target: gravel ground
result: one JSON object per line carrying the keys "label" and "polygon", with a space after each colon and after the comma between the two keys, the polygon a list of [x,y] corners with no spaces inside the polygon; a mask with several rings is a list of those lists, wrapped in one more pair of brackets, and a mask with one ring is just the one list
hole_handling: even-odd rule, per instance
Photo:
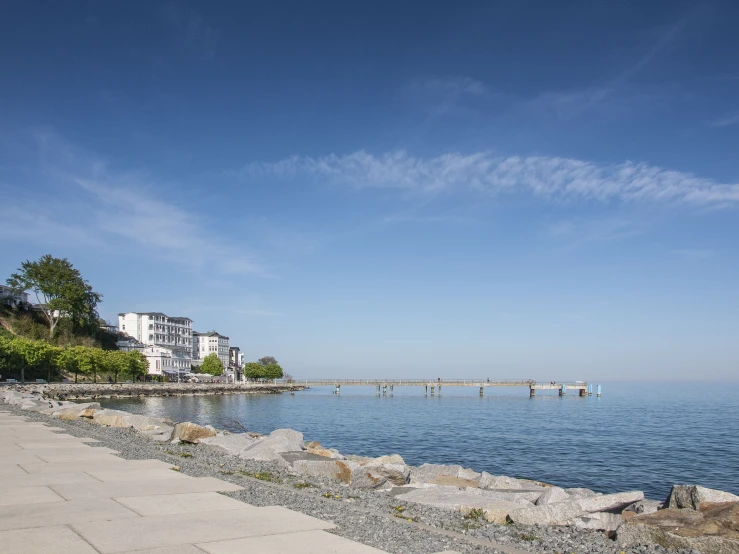
{"label": "gravel ground", "polygon": [[309,480],[291,475],[273,464],[245,460],[221,453],[211,448],[183,443],[177,445],[156,443],[131,429],[108,428],[95,425],[87,420],[61,421],[39,413],[23,411],[4,405],[2,409],[21,414],[32,420],[45,421],[73,435],[94,438],[100,441],[89,446],[104,446],[120,451],[122,457],[129,459],[160,459],[178,466],[183,473],[197,477],[212,476],[241,485],[245,490],[226,494],[255,506],[278,505],[337,524],[336,534],[392,553],[413,554],[427,554],[449,550],[465,554],[489,553],[596,554],[701,554],[697,551],[668,550],[656,545],[642,546],[623,551],[603,533],[562,526],[529,526],[492,524],[479,519],[465,519],[460,513],[411,503],[400,504],[391,494],[361,490],[314,478]]}

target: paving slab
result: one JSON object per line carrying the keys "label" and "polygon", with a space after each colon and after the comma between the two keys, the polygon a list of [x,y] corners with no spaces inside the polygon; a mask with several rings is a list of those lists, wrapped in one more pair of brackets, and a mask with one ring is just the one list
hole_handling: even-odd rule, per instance
{"label": "paving slab", "polygon": [[14,452],[12,451],[4,452],[0,451],[0,466],[6,464],[38,463],[43,461],[33,453],[29,451],[18,451]]}
{"label": "paving slab", "polygon": [[137,471],[146,469],[157,468],[167,469],[174,466],[171,464],[157,460],[127,460],[113,456],[108,459],[79,462],[72,465],[65,463],[46,463],[39,459],[34,463],[23,463],[19,464],[22,470],[30,474],[41,473],[66,473],[96,471],[107,471],[113,469],[117,471]]}
{"label": "paving slab", "polygon": [[87,471],[86,473],[98,480],[104,482],[133,481],[169,479],[192,479],[188,475],[166,468],[148,468],[140,469],[134,468],[128,469],[125,464],[121,464],[121,468],[92,471]]}
{"label": "paving slab", "polygon": [[[16,442],[15,444],[20,448],[28,450],[48,449],[52,449],[61,451],[66,450],[74,451],[84,449],[89,449],[94,448],[85,443],[75,439],[49,439],[36,438],[32,441],[26,442]],[[97,447],[96,450],[105,449],[104,447]]]}
{"label": "paving slab", "polygon": [[10,554],[98,554],[95,550],[77,534],[66,526],[57,526],[39,529],[28,529],[4,531],[0,532],[0,552]]}
{"label": "paving slab", "polygon": [[149,516],[173,514],[198,513],[213,511],[221,511],[251,507],[248,504],[215,492],[201,492],[199,493],[192,493],[115,498],[117,502],[143,516]]}
{"label": "paving slab", "polygon": [[[53,463],[75,463],[87,461],[97,461],[108,460],[114,457],[111,455],[118,452],[114,451],[106,452],[111,449],[103,448],[91,448],[90,451],[71,453],[63,453],[35,451],[28,452],[34,452],[37,457],[46,462]],[[105,452],[95,452],[100,450]]]}
{"label": "paving slab", "polygon": [[49,485],[55,492],[67,500],[76,500],[102,498],[118,498],[138,496],[146,496],[195,492],[226,492],[242,490],[242,487],[210,477],[198,478],[189,477],[185,479],[164,479],[99,483],[80,485]]}
{"label": "paving slab", "polygon": [[4,488],[0,489],[0,506],[17,505],[40,503],[63,502],[64,498],[59,495],[46,486],[38,486],[36,487],[18,487]]}
{"label": "paving slab", "polygon": [[127,551],[121,554],[204,554],[203,550],[193,545],[176,545],[178,546],[156,548],[131,551]]}
{"label": "paving slab", "polygon": [[0,476],[4,477],[7,476],[26,475],[27,473],[17,464],[2,462],[4,463],[0,463]]}
{"label": "paving slab", "polygon": [[[96,499],[93,503],[88,500],[78,501],[54,502],[22,505],[0,506],[0,530],[46,527],[64,524],[94,521],[117,520],[140,518],[139,515],[111,499]],[[3,547],[0,543],[0,553]]]}
{"label": "paving slab", "polygon": [[277,535],[273,535],[197,544],[197,546],[209,554],[242,554],[248,552],[252,552],[276,554],[292,554],[296,552],[303,554],[326,554],[330,553],[349,554],[382,554],[383,551],[322,531],[304,531]]}
{"label": "paving slab", "polygon": [[0,490],[12,487],[33,487],[50,485],[55,484],[66,484],[95,483],[99,482],[96,478],[85,473],[61,473],[31,474],[25,473],[16,465],[23,474],[7,475],[0,473]]}
{"label": "paving slab", "polygon": [[134,550],[140,550],[183,544],[196,544],[256,536],[312,530],[322,530],[334,528],[332,524],[281,507],[249,508],[239,510],[217,511],[195,514],[174,514],[144,518],[138,521],[138,528],[146,529],[146,533],[132,533],[130,522],[122,521],[96,522],[73,524],[72,528],[97,549],[101,554],[110,554]]}

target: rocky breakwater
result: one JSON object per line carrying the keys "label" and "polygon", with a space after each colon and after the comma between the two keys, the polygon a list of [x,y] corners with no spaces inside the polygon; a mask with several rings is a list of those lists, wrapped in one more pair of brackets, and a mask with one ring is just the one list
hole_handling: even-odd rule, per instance
{"label": "rocky breakwater", "polygon": [[113,384],[103,383],[98,384],[88,383],[57,383],[42,385],[26,385],[33,390],[39,390],[45,398],[60,400],[72,400],[106,398],[151,397],[194,395],[240,394],[273,394],[285,392],[291,390],[303,390],[305,387],[279,384],[259,383],[117,383]]}
{"label": "rocky breakwater", "polygon": [[696,486],[674,486],[666,502],[646,499],[641,491],[602,494],[583,488],[561,488],[537,481],[492,475],[456,465],[425,464],[419,467],[408,466],[399,454],[371,458],[346,455],[315,442],[305,441],[302,433],[291,429],[278,429],[267,435],[255,433],[234,433],[188,422],[175,423],[169,419],[135,415],[124,411],[103,409],[95,402],[81,404],[44,398],[38,390],[31,391],[18,389],[0,391],[0,399],[23,410],[38,412],[64,420],[82,420],[101,426],[133,429],[142,436],[162,445],[182,443],[216,451],[221,454],[266,465],[278,476],[291,476],[312,487],[343,487],[377,494],[405,507],[416,506],[460,514],[467,518],[527,531],[562,528],[585,533],[602,532],[618,542],[614,547],[632,552],[648,552],[643,545],[655,545],[705,554],[739,553],[739,496]]}

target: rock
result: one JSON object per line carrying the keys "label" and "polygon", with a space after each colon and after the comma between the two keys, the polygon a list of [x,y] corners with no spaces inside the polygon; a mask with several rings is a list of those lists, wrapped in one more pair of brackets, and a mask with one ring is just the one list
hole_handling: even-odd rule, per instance
{"label": "rock", "polygon": [[303,444],[303,434],[297,431],[290,429],[278,429],[271,432],[268,436],[271,438],[279,438],[289,442],[299,442],[301,447],[296,450],[300,450],[304,449]]}
{"label": "rock", "polygon": [[474,509],[482,509],[489,521],[503,523],[511,512],[534,506],[531,502],[523,498],[519,494],[484,490],[471,488],[461,489],[455,487],[439,486],[432,486],[421,488],[415,488],[406,493],[397,495],[396,499],[400,501],[416,502],[420,504],[450,509],[466,513]]}
{"label": "rock", "polygon": [[371,459],[363,464],[363,467],[373,473],[384,477],[391,483],[399,486],[407,484],[409,480],[411,471],[401,456],[397,454],[387,456],[383,456]]}
{"label": "rock", "polygon": [[130,425],[125,421],[125,417],[132,415],[127,412],[118,410],[104,409],[95,412],[92,419],[95,424],[112,427],[129,427]]}
{"label": "rock", "polygon": [[513,523],[529,525],[546,524],[562,525],[581,516],[585,515],[585,513],[577,501],[573,501],[533,506],[515,511],[508,515]]}
{"label": "rock", "polygon": [[435,485],[452,486],[460,488],[478,488],[478,481],[475,480],[463,479],[457,477],[449,476],[439,476],[433,480],[433,484]]}
{"label": "rock", "polygon": [[735,502],[739,501],[739,496],[726,492],[699,486],[685,485],[674,485],[666,502],[667,508],[685,508],[698,509],[701,503],[706,502]]}
{"label": "rock", "polygon": [[535,490],[544,491],[545,487],[535,484],[530,481],[504,476],[494,476],[486,472],[482,472],[478,485],[480,489],[501,490]]}
{"label": "rock", "polygon": [[359,466],[354,462],[343,460],[327,460],[323,461],[307,460],[296,460],[292,467],[294,471],[300,474],[316,477],[321,477],[339,481],[348,484],[351,482],[352,470]]}
{"label": "rock", "polygon": [[419,467],[411,469],[410,482],[412,484],[433,484],[435,479],[442,476],[447,477],[457,477],[459,472],[463,470],[462,466],[456,465],[424,464]]}
{"label": "rock", "polygon": [[592,497],[598,495],[594,491],[584,488],[568,488],[564,489],[567,494],[574,498],[587,498]]}
{"label": "rock", "polygon": [[624,511],[633,513],[638,514],[650,514],[656,512],[664,507],[664,503],[656,500],[645,499],[634,503],[626,507]]}
{"label": "rock", "polygon": [[629,505],[644,499],[644,493],[641,491],[624,492],[577,499],[576,501],[584,512],[592,513],[609,511],[622,510]]}
{"label": "rock", "polygon": [[667,508],[651,514],[634,515],[617,530],[617,542],[621,548],[628,548],[642,544],[655,543],[667,548],[697,550],[704,554],[736,554],[739,550],[739,502],[710,503],[701,502],[698,510],[689,509]]}
{"label": "rock", "polygon": [[94,416],[95,411],[100,410],[102,406],[97,402],[90,402],[92,403],[77,404],[70,407],[63,407],[53,412],[52,416],[64,420],[73,420],[80,417],[91,418]]}
{"label": "rock", "polygon": [[[166,442],[171,440],[174,430],[173,426],[164,425],[157,429],[153,430],[146,430],[140,431],[140,434],[145,437],[149,438],[157,442]],[[175,440],[179,442],[179,438]]]}
{"label": "rock", "polygon": [[200,439],[200,443],[214,448],[222,452],[234,455],[239,455],[241,451],[255,444],[258,441],[244,433],[239,434],[217,435]]}
{"label": "rock", "polygon": [[616,514],[604,512],[598,513],[591,513],[576,518],[569,523],[580,529],[588,529],[611,532],[616,530],[623,524],[623,519],[620,514]]}
{"label": "rock", "polygon": [[543,492],[536,501],[536,506],[542,505],[551,504],[559,502],[566,502],[571,500],[571,498],[564,489],[557,487],[550,487]]}
{"label": "rock", "polygon": [[385,486],[388,478],[375,472],[372,468],[368,468],[362,465],[357,465],[352,471],[350,479],[350,483],[352,487],[363,489],[378,489]]}
{"label": "rock", "polygon": [[459,479],[473,481],[478,481],[481,477],[481,473],[480,473],[468,468],[464,468],[459,470],[456,476]]}
{"label": "rock", "polygon": [[309,453],[328,458],[337,459],[342,460],[347,458],[342,455],[335,449],[327,449],[322,446],[319,442],[312,441],[305,444],[306,449]]}
{"label": "rock", "polygon": [[182,423],[179,423],[174,426],[174,430],[172,436],[173,439],[178,439],[183,442],[198,444],[202,438],[213,437],[216,433],[211,429],[189,422]]}

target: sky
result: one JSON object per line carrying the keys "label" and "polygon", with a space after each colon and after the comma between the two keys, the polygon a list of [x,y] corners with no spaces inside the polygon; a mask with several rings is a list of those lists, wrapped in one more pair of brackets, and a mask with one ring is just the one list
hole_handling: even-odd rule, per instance
{"label": "sky", "polygon": [[0,277],[47,253],[68,258],[103,297],[100,315],[113,323],[124,311],[156,311],[193,318],[195,330],[218,330],[244,351],[247,360],[272,355],[295,377],[510,378],[606,380],[739,380],[739,5],[731,0],[624,2],[565,1],[401,2],[53,2],[4,0],[0,28]]}

